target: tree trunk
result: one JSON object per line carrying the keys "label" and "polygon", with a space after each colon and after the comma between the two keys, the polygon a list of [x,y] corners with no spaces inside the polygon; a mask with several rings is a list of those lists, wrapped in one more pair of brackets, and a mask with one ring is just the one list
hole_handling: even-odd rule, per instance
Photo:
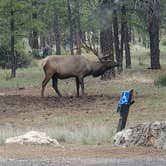
{"label": "tree trunk", "polygon": [[15,34],[14,36],[15,30],[15,22],[14,17],[13,19],[14,13],[12,9],[11,12],[11,19],[10,24],[11,38],[11,75],[12,79],[14,77],[16,77],[16,72],[17,66],[15,52]]}
{"label": "tree trunk", "polygon": [[124,38],[125,50],[126,64],[126,68],[131,68],[131,57],[130,53],[129,38],[129,32],[127,22],[127,20],[126,9],[124,5],[122,8],[122,13],[124,21]]}
{"label": "tree trunk", "polygon": [[33,29],[32,36],[32,49],[39,49],[38,37],[38,33],[37,30]]}
{"label": "tree trunk", "polygon": [[44,34],[40,36],[40,48],[44,48],[46,46],[46,42],[45,35]]}
{"label": "tree trunk", "polygon": [[79,0],[76,0],[76,7],[77,11],[76,9],[77,14],[76,21],[76,28],[77,26],[76,30],[77,28],[76,32],[77,30],[76,34],[76,38],[77,52],[78,55],[81,55],[81,44],[82,34],[81,27],[80,12],[80,7]]}
{"label": "tree trunk", "polygon": [[72,15],[71,11],[70,0],[67,0],[68,16],[69,25],[70,31],[70,47],[71,55],[74,55],[73,46],[73,26]]}
{"label": "tree trunk", "polygon": [[[118,11],[114,10],[113,15],[113,22],[114,36],[114,42],[116,57],[116,61],[120,64],[121,63],[120,60],[120,52],[119,43],[118,28],[118,21],[117,12]],[[118,72],[121,72],[120,65],[118,68]]]}
{"label": "tree trunk", "polygon": [[159,1],[155,1],[154,3],[153,1],[153,10],[150,17],[151,17],[149,23],[149,28],[150,44],[150,51],[151,65],[151,69],[159,69],[161,68],[160,63],[160,58],[159,41],[159,20],[160,6]]}
{"label": "tree trunk", "polygon": [[59,19],[57,15],[55,15],[54,26],[55,39],[56,47],[56,55],[61,55],[61,34],[60,30]]}
{"label": "tree trunk", "polygon": [[120,53],[119,65],[119,69],[121,73],[123,70],[123,57],[124,43],[124,17],[122,13],[121,14],[121,41],[120,46],[121,44]]}
{"label": "tree trunk", "polygon": [[[32,49],[39,49],[38,34],[38,32],[36,28],[35,28],[33,29],[32,30],[32,31],[30,35],[30,46],[31,44]],[[37,20],[37,13],[35,12],[32,13],[32,18],[33,20]],[[37,5],[37,2],[32,2],[32,5],[35,9]]]}
{"label": "tree trunk", "polygon": [[[100,32],[100,43],[101,53],[105,56],[109,56],[109,59],[113,61],[114,61],[114,57],[113,44],[113,37],[112,26],[108,28],[109,29],[103,30]],[[105,73],[102,77],[102,79],[106,80],[111,79],[112,76],[115,77],[115,71],[116,70],[112,69],[106,72]]]}
{"label": "tree trunk", "polygon": [[[102,1],[101,6],[101,10],[100,8],[102,17],[101,19],[106,19],[104,21],[108,23],[106,25],[102,25],[101,27],[100,34],[100,44],[101,52],[103,55],[104,56],[108,56],[110,61],[111,60],[114,61],[114,55],[113,40],[112,23],[113,22],[109,19],[108,18],[112,16],[107,14],[109,13],[107,11],[111,10],[112,5],[112,1],[108,0],[104,0],[106,1]],[[115,77],[115,69],[112,69],[108,71],[102,76],[102,79],[109,80],[107,79],[111,79],[112,76]],[[106,18],[105,17],[105,15],[107,15]]]}

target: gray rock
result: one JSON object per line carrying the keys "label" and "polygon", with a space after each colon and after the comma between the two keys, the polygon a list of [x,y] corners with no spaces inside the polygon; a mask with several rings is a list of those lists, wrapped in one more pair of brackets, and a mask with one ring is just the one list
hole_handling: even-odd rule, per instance
{"label": "gray rock", "polygon": [[113,138],[113,143],[116,145],[130,146],[131,145],[142,146],[146,146],[144,147],[151,146],[160,149],[166,149],[166,121],[157,121],[153,123],[146,123],[140,124],[134,127],[128,128],[130,129],[125,129],[115,134],[115,135]]}

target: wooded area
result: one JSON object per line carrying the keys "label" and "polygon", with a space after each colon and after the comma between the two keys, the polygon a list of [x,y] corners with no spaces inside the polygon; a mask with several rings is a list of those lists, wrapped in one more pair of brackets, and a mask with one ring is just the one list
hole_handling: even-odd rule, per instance
{"label": "wooded area", "polygon": [[[0,66],[3,68],[11,68],[11,77],[15,77],[17,68],[26,66],[32,57],[39,58],[39,52],[47,47],[49,50],[49,54],[61,55],[62,54],[75,55],[83,53],[82,45],[83,45],[98,56],[100,51],[102,56],[109,56],[109,59],[113,60],[115,59],[119,64],[118,71],[122,72],[124,67],[122,62],[125,62],[125,68],[132,68],[132,64],[130,50],[130,45],[133,44],[139,43],[150,49],[150,69],[160,69],[160,51],[159,46],[160,38],[166,34],[165,24],[166,16],[166,4],[164,0],[82,0],[8,0],[4,1],[0,0]],[[111,72],[114,74],[114,70],[102,76],[108,78]]]}

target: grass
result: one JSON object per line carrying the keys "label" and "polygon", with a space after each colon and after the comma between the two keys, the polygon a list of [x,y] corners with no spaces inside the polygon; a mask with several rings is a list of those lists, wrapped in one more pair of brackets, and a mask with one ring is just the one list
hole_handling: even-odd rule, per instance
{"label": "grass", "polygon": [[49,128],[42,130],[44,131],[51,137],[56,139],[61,142],[73,144],[77,143],[78,144],[102,144],[106,143],[111,142],[114,131],[114,129],[109,127],[109,126],[102,124],[96,126],[96,124],[92,124],[91,122],[85,122],[87,123],[78,128],[72,129],[70,129],[64,126],[65,127],[61,127]]}
{"label": "grass", "polygon": [[6,139],[12,137],[18,136],[24,133],[26,131],[21,129],[10,127],[12,126],[8,127],[10,126],[6,126],[4,127],[0,127],[0,144],[4,144]]}
{"label": "grass", "polygon": [[[166,87],[162,86],[155,86],[153,81],[157,80],[166,68],[166,47],[161,45],[161,58],[162,70],[160,71],[148,70],[149,64],[149,51],[141,47],[136,48],[132,47],[132,60],[133,68],[130,70],[125,70],[123,74],[117,76],[115,80],[107,82],[102,81],[99,79],[95,79],[88,77],[85,80],[86,93],[106,96],[111,102],[114,97],[119,97],[122,90],[134,89],[136,92],[135,97],[136,103],[131,108],[128,119],[127,127],[148,121],[165,120],[166,118],[166,106],[165,102],[166,98]],[[66,112],[57,114],[51,117],[46,121],[42,119],[42,115],[38,114],[38,116],[34,118],[34,122],[31,123],[31,126],[25,126],[28,128],[24,129],[20,127],[0,127],[0,143],[4,143],[5,139],[11,136],[15,136],[21,134],[29,129],[38,130],[46,132],[50,137],[55,138],[61,142],[75,144],[106,144],[111,142],[112,137],[116,131],[119,116],[116,112],[117,102],[115,102],[106,107],[105,105],[100,107],[96,104],[96,109],[99,112],[92,111],[92,113],[88,114],[80,112]],[[43,78],[43,72],[41,67],[33,67],[25,69],[17,70],[17,77],[13,79],[9,79],[10,71],[6,70],[4,71],[0,70],[0,89],[7,88],[34,87],[39,87]],[[64,95],[75,95],[75,86],[74,81],[69,79],[65,81],[60,81],[59,88]],[[30,119],[34,117],[27,113],[25,116]],[[96,101],[96,103],[92,103],[94,110],[95,108],[95,104],[102,101]],[[90,104],[88,109],[92,108]]]}
{"label": "grass", "polygon": [[17,77],[15,78],[10,79],[10,71],[8,70],[0,70],[0,88],[14,88],[31,87],[35,87],[40,85],[41,84],[42,76],[42,69],[38,67],[31,67],[33,68],[19,69],[17,71]]}

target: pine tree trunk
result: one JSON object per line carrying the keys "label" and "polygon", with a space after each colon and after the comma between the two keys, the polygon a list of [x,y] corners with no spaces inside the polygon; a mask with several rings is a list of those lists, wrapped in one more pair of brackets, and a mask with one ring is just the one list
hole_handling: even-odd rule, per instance
{"label": "pine tree trunk", "polygon": [[[108,28],[109,29],[103,30],[100,32],[100,44],[101,52],[103,55],[104,56],[109,56],[109,59],[113,61],[114,61],[114,57],[113,44],[113,37],[112,26]],[[112,69],[108,71],[102,76],[102,79],[106,80],[111,79],[112,76],[115,77],[115,71],[116,70]]]}
{"label": "pine tree trunk", "polygon": [[38,37],[38,33],[37,30],[33,29],[32,36],[32,49],[39,49]]}
{"label": "pine tree trunk", "polygon": [[74,55],[73,48],[73,26],[72,15],[71,11],[70,0],[67,0],[68,16],[69,25],[70,31],[70,47],[71,55]]}
{"label": "pine tree trunk", "polygon": [[125,41],[124,39],[125,45],[125,50],[126,64],[126,68],[131,68],[131,60],[130,49],[129,42],[128,29],[127,24],[124,29],[126,30],[124,30],[125,34],[124,37],[125,35]]}
{"label": "pine tree trunk", "polygon": [[[113,22],[114,36],[114,42],[116,57],[116,61],[120,64],[121,63],[120,60],[120,52],[119,43],[118,28],[118,19],[116,10],[114,10],[113,15]],[[120,73],[121,71],[120,66],[119,65],[118,70]]]}
{"label": "pine tree trunk", "polygon": [[81,27],[80,12],[80,7],[79,0],[76,0],[76,7],[77,11],[76,9],[77,14],[76,21],[76,28],[77,26],[76,30],[77,28],[76,32],[77,30],[76,34],[76,38],[77,52],[78,55],[81,55],[81,44],[82,34]]}
{"label": "pine tree trunk", "polygon": [[11,9],[11,20],[10,24],[11,38],[11,75],[12,79],[14,77],[16,77],[16,72],[17,66],[15,52],[15,35],[14,37],[15,29],[15,21],[13,17],[14,13]]}
{"label": "pine tree trunk", "polygon": [[153,9],[149,23],[149,28],[150,44],[150,53],[151,65],[151,69],[159,69],[161,68],[160,63],[160,58],[159,41],[159,16],[160,8],[159,1],[155,1],[153,5]]}
{"label": "pine tree trunk", "polygon": [[121,73],[123,70],[123,57],[124,43],[124,17],[122,13],[121,15],[121,41],[120,46],[121,44],[120,53],[119,65],[119,69]]}
{"label": "pine tree trunk", "polygon": [[56,55],[61,55],[61,34],[60,29],[59,20],[57,15],[55,15],[54,26],[55,41],[56,47]]}
{"label": "pine tree trunk", "polygon": [[[39,49],[38,34],[37,28],[36,30],[35,27],[32,31],[32,35],[31,33],[30,38],[31,41],[30,42],[32,49]],[[33,20],[37,20],[37,13],[35,12],[33,13],[32,14],[32,18]],[[32,2],[32,6],[35,7],[37,6],[37,2]]]}
{"label": "pine tree trunk", "polygon": [[46,45],[46,40],[44,35],[41,35],[40,38],[40,48],[44,48]]}
{"label": "pine tree trunk", "polygon": [[[107,15],[107,18],[105,21],[106,22],[108,23],[105,25],[100,26],[102,27],[100,31],[100,44],[101,52],[103,55],[104,56],[108,56],[110,61],[111,60],[114,61],[114,55],[113,40],[114,42],[113,35],[112,26],[112,21],[108,20],[107,20],[108,18],[108,12],[104,12],[110,10],[112,9],[110,9],[112,5],[112,1],[108,0],[104,0],[106,1],[102,1],[101,6],[101,13],[103,18],[101,19],[105,19],[104,15]],[[112,78],[110,77],[115,77],[115,69],[112,69],[106,72],[105,73],[102,77],[102,79],[107,80]]]}
{"label": "pine tree trunk", "polygon": [[122,13],[124,20],[124,38],[125,50],[126,64],[126,68],[131,68],[131,57],[130,53],[129,38],[129,32],[127,22],[127,20],[126,9],[124,5],[122,8]]}

